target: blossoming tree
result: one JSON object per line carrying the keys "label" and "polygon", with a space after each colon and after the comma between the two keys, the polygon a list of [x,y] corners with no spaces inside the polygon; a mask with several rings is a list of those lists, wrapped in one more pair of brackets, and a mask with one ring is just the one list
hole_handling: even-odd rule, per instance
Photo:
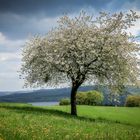
{"label": "blossoming tree", "polygon": [[91,81],[97,82],[118,88],[125,84],[135,84],[137,80],[138,73],[137,60],[135,52],[139,51],[138,44],[134,43],[133,36],[127,33],[127,29],[131,27],[135,21],[139,18],[135,12],[131,11],[127,14],[120,13],[111,15],[104,13],[100,13],[98,17],[89,16],[85,12],[81,12],[78,17],[72,18],[66,15],[60,18],[58,22],[58,26],[50,31],[45,37],[36,36],[29,40],[29,42],[25,44],[25,47],[23,51],[22,66],[21,71],[26,81],[26,85],[35,85],[40,86],[46,84],[54,84],[71,81],[72,90],[71,91],[71,115],[77,115],[76,104],[76,94],[79,87],[86,81],[93,80]]}

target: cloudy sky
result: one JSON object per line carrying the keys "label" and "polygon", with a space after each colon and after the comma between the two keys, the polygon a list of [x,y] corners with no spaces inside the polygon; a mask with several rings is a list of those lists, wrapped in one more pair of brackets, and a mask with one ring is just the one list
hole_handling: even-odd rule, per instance
{"label": "cloudy sky", "polygon": [[[53,27],[57,25],[57,21],[59,17],[66,13],[72,17],[78,15],[79,11],[84,10],[95,15],[100,11],[104,11],[112,13],[113,12],[125,11],[126,12],[131,9],[136,11],[140,16],[140,0],[0,0],[0,91],[18,90],[22,90],[23,84],[23,80],[19,79],[19,73],[16,71],[19,71],[21,63],[21,51],[25,42],[30,36],[38,34],[44,35]],[[134,28],[129,31],[136,35],[140,35],[140,20],[138,20]]]}

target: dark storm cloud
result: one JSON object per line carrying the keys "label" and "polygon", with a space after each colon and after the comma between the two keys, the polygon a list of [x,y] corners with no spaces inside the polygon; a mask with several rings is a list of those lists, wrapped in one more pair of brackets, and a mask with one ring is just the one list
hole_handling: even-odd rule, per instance
{"label": "dark storm cloud", "polygon": [[96,9],[101,9],[101,8],[106,6],[111,0],[0,0],[0,12],[7,12],[19,14],[26,15],[32,15],[40,13],[44,13],[49,16],[54,16],[60,14],[62,14],[62,12],[72,12],[84,6],[91,6]]}
{"label": "dark storm cloud", "polygon": [[[47,32],[51,27],[50,25],[55,25],[55,20],[51,23],[47,21],[44,21],[45,18],[54,18],[59,16],[63,14],[63,13],[67,13],[72,14],[78,12],[82,9],[84,9],[93,8],[96,12],[105,10],[111,12],[120,9],[125,8],[127,11],[128,6],[130,10],[132,6],[133,7],[139,8],[140,4],[140,0],[0,0],[0,32],[1,32],[8,37],[12,39],[20,38],[26,38],[30,33],[33,34],[39,33],[43,34]],[[44,24],[47,26],[40,27]]]}
{"label": "dark storm cloud", "polygon": [[0,13],[7,12],[19,14],[28,15],[33,15],[41,13],[44,13],[49,16],[54,16],[60,14],[62,14],[62,12],[72,12],[76,10],[82,8],[80,7],[90,6],[97,10],[100,10],[106,7],[109,3],[114,3],[110,6],[115,6],[109,8],[118,8],[122,7],[125,3],[130,3],[131,6],[134,6],[139,9],[140,7],[140,0],[0,0]]}
{"label": "dark storm cloud", "polygon": [[46,34],[52,27],[56,25],[57,18],[53,17],[54,18],[49,18],[45,16],[43,17],[35,16],[37,17],[29,17],[31,18],[22,15],[18,15],[11,13],[8,13],[4,14],[0,14],[0,16],[2,20],[0,22],[0,32],[2,32],[5,36],[10,38],[11,39],[19,39],[26,38],[30,35],[37,34]]}
{"label": "dark storm cloud", "polygon": [[[50,23],[42,21],[45,19],[43,18],[54,18],[64,13],[68,13],[71,14],[74,12],[80,11],[80,10],[90,6],[91,7],[97,10],[101,9],[107,5],[110,0],[0,0],[0,32],[13,39],[19,38],[23,38],[27,37],[29,33],[33,34],[40,33],[46,33],[49,29],[50,27]],[[55,25],[54,20],[51,25]],[[43,22],[46,26],[41,27],[43,24]]]}

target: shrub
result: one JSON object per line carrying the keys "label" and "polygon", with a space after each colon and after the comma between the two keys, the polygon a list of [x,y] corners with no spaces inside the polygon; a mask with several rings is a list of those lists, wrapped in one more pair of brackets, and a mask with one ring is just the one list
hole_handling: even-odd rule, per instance
{"label": "shrub", "polygon": [[76,96],[76,103],[82,105],[80,104],[85,104],[87,96],[85,93],[86,92],[78,92],[78,94]]}
{"label": "shrub", "polygon": [[140,108],[140,96],[138,95],[131,95],[127,96],[125,104],[125,106],[130,107],[138,107],[139,106]]}
{"label": "shrub", "polygon": [[[93,90],[93,91],[82,92],[78,92],[78,94],[76,96],[76,103],[79,105],[101,105],[103,100],[103,94],[98,91]],[[68,98],[64,98],[60,100],[59,105],[70,105],[70,99]]]}
{"label": "shrub", "polygon": [[70,105],[70,99],[68,98],[64,98],[60,100],[59,105]]}
{"label": "shrub", "polygon": [[94,91],[81,92],[77,94],[76,98],[77,104],[82,105],[82,104],[85,105],[101,105],[101,104],[103,100],[103,94],[99,92],[94,90]]}

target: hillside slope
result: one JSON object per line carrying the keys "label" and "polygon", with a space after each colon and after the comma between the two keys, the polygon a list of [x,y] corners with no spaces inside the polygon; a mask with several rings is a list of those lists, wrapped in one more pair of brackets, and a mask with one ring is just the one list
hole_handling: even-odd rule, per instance
{"label": "hillside slope", "polygon": [[[33,107],[29,105],[19,104],[12,104],[0,104],[0,139],[9,140],[81,140],[136,140],[140,140],[140,130],[139,119],[140,112],[139,108],[131,108],[111,107],[98,107],[78,106],[79,117],[75,117],[70,115],[70,114],[65,112],[65,107],[59,107],[55,108],[49,107],[45,108],[37,107]],[[102,111],[102,114],[98,113]],[[136,115],[138,117],[132,117]]]}

